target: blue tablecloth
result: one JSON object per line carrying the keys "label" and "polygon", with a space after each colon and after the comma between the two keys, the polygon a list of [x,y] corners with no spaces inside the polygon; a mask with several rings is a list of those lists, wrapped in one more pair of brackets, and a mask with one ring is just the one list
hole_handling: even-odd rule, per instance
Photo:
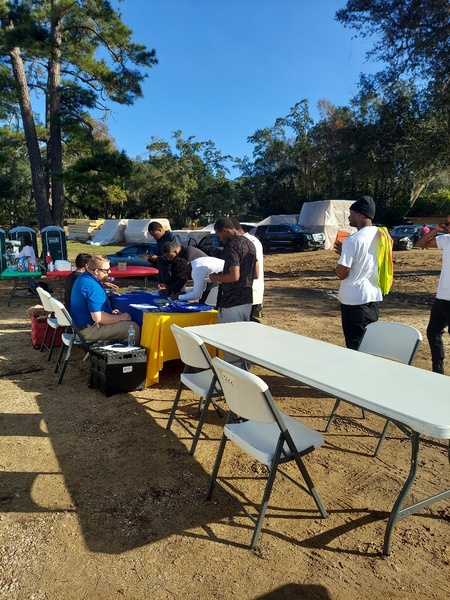
{"label": "blue tablecloth", "polygon": [[[123,312],[128,312],[133,320],[142,327],[143,312],[182,313],[209,311],[215,307],[194,302],[187,302],[173,301],[166,297],[162,296],[157,292],[129,292],[118,295],[111,295],[111,305],[113,309],[117,309]],[[139,305],[139,308],[134,305]]]}

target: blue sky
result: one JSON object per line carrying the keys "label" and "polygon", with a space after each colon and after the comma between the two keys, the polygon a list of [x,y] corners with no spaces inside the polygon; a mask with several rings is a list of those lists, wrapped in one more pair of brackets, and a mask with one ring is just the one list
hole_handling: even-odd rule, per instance
{"label": "blue sky", "polygon": [[237,157],[252,156],[252,145],[246,141],[256,130],[273,124],[277,118],[285,116],[296,102],[308,99],[312,118],[318,119],[317,104],[321,98],[339,106],[347,105],[356,92],[360,72],[374,72],[374,65],[366,62],[365,53],[371,46],[370,42],[354,38],[354,31],[345,28],[334,20],[335,11],[345,6],[345,0],[125,0],[121,2],[112,0],[112,5],[120,8],[125,23],[132,29],[134,41],[156,49],[159,64],[151,69],[143,87],[144,96],[131,107],[112,106],[113,113],[107,124],[119,147],[131,157],[146,156],[146,146],[154,135],[170,142],[173,130],[182,130],[183,139],[194,135],[197,141],[212,140],[222,153]]}

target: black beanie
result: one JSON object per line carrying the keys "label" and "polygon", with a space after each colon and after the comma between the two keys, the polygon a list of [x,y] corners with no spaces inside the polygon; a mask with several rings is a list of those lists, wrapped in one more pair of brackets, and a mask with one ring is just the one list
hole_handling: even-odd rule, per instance
{"label": "black beanie", "polygon": [[368,218],[372,220],[374,218],[376,210],[375,204],[373,198],[369,196],[363,196],[360,198],[350,206],[350,210],[357,212],[364,215]]}

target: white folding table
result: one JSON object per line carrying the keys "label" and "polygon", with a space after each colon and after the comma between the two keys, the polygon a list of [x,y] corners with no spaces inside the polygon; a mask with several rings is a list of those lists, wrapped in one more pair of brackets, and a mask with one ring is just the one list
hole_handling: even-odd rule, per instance
{"label": "white folding table", "polygon": [[450,497],[450,489],[406,507],[401,507],[416,476],[420,434],[444,440],[450,440],[450,377],[345,348],[321,341],[253,322],[240,322],[192,327],[186,329],[198,335],[207,343],[219,349],[232,353],[261,366],[392,420],[403,430],[409,432],[412,446],[410,471],[407,479],[391,511],[385,534],[383,553],[389,555],[391,534],[395,524],[408,516],[433,503]]}

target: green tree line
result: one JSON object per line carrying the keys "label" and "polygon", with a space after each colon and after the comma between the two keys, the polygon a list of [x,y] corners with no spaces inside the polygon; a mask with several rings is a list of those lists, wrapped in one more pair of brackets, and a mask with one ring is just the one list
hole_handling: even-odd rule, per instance
{"label": "green tree line", "polygon": [[[377,219],[388,224],[401,220],[412,210],[425,216],[449,211],[450,63],[450,24],[446,0],[388,0],[350,1],[336,14],[339,21],[362,35],[375,37],[372,53],[386,68],[372,77],[361,76],[358,95],[346,106],[334,106],[324,98],[319,104],[319,118],[311,119],[308,100],[300,99],[286,115],[252,133],[248,139],[253,149],[251,157],[224,156],[211,140],[201,141],[174,130],[171,140],[149,139],[146,156],[133,160],[117,148],[102,120],[93,120],[93,111],[108,113],[110,102],[131,104],[142,94],[141,84],[149,69],[157,64],[156,52],[132,41],[132,32],[106,0],[0,0],[0,225],[6,228],[21,223],[42,227],[73,217],[138,218],[166,216],[175,228],[205,223],[221,215],[234,214],[257,220],[270,214],[299,212],[304,202],[332,198],[353,199],[362,194],[371,194],[378,204]],[[40,99],[41,112],[32,109],[34,98]]]}

